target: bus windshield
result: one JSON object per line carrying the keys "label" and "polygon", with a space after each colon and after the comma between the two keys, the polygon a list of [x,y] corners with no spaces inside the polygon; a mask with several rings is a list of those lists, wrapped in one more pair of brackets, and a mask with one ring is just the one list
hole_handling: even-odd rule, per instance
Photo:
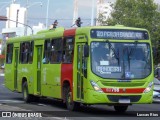
{"label": "bus windshield", "polygon": [[91,62],[92,72],[100,77],[104,78],[119,79],[141,79],[147,77],[151,72],[151,57],[150,53],[151,53],[149,44],[147,43],[120,43],[102,42],[92,42],[91,45]]}

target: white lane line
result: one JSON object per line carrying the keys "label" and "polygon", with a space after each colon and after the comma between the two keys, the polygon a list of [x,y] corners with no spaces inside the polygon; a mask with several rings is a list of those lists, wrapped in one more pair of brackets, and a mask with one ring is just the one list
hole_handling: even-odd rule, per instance
{"label": "white lane line", "polygon": [[16,100],[0,100],[0,103],[24,103],[24,101]]}
{"label": "white lane line", "polygon": [[57,117],[52,117],[53,119],[62,120],[70,120],[66,118],[67,117],[63,118]]}
{"label": "white lane line", "polygon": [[4,76],[3,72],[2,74],[1,72],[0,76]]}
{"label": "white lane line", "polygon": [[48,105],[38,103],[37,105],[40,106],[46,106]]}

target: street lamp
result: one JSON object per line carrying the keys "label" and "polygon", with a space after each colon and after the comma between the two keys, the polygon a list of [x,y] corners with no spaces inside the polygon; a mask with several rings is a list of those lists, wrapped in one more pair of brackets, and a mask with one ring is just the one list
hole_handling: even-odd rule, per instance
{"label": "street lamp", "polygon": [[[32,5],[33,6],[37,4],[41,4],[39,5],[42,6],[42,2],[36,2],[30,5],[28,5],[28,0],[27,1],[26,12],[25,16],[26,14],[25,19],[25,24],[28,24],[28,7],[29,9]],[[27,26],[25,29],[25,33],[27,36]]]}
{"label": "street lamp", "polygon": [[33,35],[33,31],[32,27],[26,24],[20,23],[20,22],[9,19],[5,16],[0,16],[0,21],[5,21],[10,20],[8,21],[16,22],[30,28],[32,32],[32,36]]}

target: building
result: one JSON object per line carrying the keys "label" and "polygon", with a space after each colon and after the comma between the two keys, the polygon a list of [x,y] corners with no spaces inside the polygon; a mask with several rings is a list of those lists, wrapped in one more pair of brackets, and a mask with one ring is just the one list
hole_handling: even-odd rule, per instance
{"label": "building", "polygon": [[[25,20],[25,16],[26,8],[22,7],[20,7],[20,4],[13,4],[15,3],[12,4],[8,7],[6,8],[7,12],[7,15],[6,15],[9,20],[7,21],[6,22],[6,27],[2,29],[2,31],[3,39],[5,40],[9,37],[21,36],[24,35],[24,25],[21,25],[24,24]],[[22,24],[18,24],[21,23],[22,23]]]}
{"label": "building", "polygon": [[[32,29],[33,31],[33,35],[34,34],[38,31],[44,29],[44,26],[41,24],[40,24],[37,26],[33,26],[33,30],[32,27],[30,26],[31,27],[27,27],[28,26],[30,25],[25,25],[26,19],[26,8],[20,6],[20,4],[13,4],[15,3],[12,4],[8,7],[7,7],[6,11],[7,9],[7,15],[6,15],[9,20],[6,23],[6,27],[2,29],[2,34],[4,39],[7,40],[4,38],[14,37],[18,36],[31,35],[32,33]],[[27,28],[26,30],[26,26]],[[35,31],[34,29],[35,27]],[[25,31],[27,30],[27,32]]]}
{"label": "building", "polygon": [[101,14],[103,17],[103,21],[107,20],[111,15],[112,10],[113,10],[111,6],[112,6],[113,2],[108,2],[104,0],[97,0],[97,15],[96,16],[97,20],[96,25],[100,25],[100,22],[98,20]]}
{"label": "building", "polygon": [[[20,4],[11,4],[10,7],[7,7],[7,18],[8,18],[14,21],[18,21],[17,22],[7,21],[6,24],[6,28],[14,28],[19,27],[23,27],[25,26],[21,25],[25,23],[25,18],[26,8],[22,7],[20,7]],[[23,23],[21,24],[18,23]]]}
{"label": "building", "polygon": [[[37,26],[33,26],[33,29],[31,26],[27,25],[25,25],[26,19],[26,11],[27,9],[23,7],[20,6],[20,4],[16,4],[13,2],[10,6],[6,8],[7,12],[5,13],[8,15],[6,15],[8,19],[8,21],[6,21],[6,25],[5,28],[2,29],[2,36],[3,38],[2,45],[1,49],[3,50],[5,44],[7,39],[11,37],[17,37],[27,35],[31,35],[33,30],[33,34],[37,33],[36,32],[41,30],[45,28],[44,25],[40,24]],[[27,30],[27,32],[25,31]],[[27,29],[26,28],[27,26]]]}

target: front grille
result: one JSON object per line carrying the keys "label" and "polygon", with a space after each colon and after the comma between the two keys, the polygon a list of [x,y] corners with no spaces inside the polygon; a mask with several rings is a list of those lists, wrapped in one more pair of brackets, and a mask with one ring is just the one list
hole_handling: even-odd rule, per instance
{"label": "front grille", "polygon": [[129,96],[115,95],[107,95],[108,99],[113,102],[118,102],[120,98],[121,99],[124,99],[122,98],[129,99],[130,99],[131,102],[138,102],[140,100],[141,96],[142,95],[135,95]]}
{"label": "front grille", "polygon": [[104,86],[108,86],[121,87],[139,87],[144,85],[146,83],[144,82],[134,82],[136,83],[128,82],[117,82],[119,83],[115,82],[106,82],[102,81],[104,82],[101,81],[101,82]]}

